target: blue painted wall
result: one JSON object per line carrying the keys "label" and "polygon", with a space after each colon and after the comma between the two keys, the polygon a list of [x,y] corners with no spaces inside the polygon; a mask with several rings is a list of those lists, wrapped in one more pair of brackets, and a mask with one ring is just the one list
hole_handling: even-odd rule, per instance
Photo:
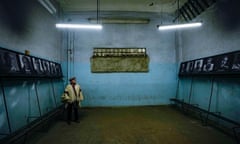
{"label": "blue painted wall", "polygon": [[[103,29],[100,31],[88,30],[83,30],[69,31],[69,34],[65,33],[66,40],[69,39],[68,42],[65,42],[64,53],[68,53],[66,49],[72,49],[72,54],[69,55],[70,59],[70,63],[68,63],[69,69],[68,71],[70,76],[73,75],[77,77],[78,81],[82,87],[85,98],[82,106],[119,106],[154,105],[169,104],[169,98],[175,96],[176,92],[177,78],[176,72],[175,37],[175,32],[159,32],[156,26],[161,23],[159,16],[158,17],[152,18],[149,24],[107,24],[103,25]],[[94,47],[107,47],[111,48],[134,47],[146,47],[148,55],[150,59],[149,66],[149,72],[145,73],[91,73],[90,66],[90,58],[92,55]],[[79,18],[82,15],[69,15],[66,19],[71,18],[73,22],[76,21],[80,21]],[[171,21],[173,17],[167,15],[163,17],[167,21]],[[139,17],[146,15],[149,17],[153,17],[152,15],[142,14],[138,14]],[[67,68],[67,61],[64,66]]]}
{"label": "blue painted wall", "polygon": [[[211,113],[212,112],[220,113],[221,115],[233,120],[237,122],[240,122],[240,116],[239,118],[240,110],[239,112],[240,96],[240,78],[236,78],[228,77],[230,78],[213,77],[215,78],[209,77],[185,77],[180,79],[179,86],[178,95],[177,93],[177,98],[183,100],[188,103],[196,105],[201,108],[206,110],[210,109]],[[211,97],[211,102],[210,100]]]}
{"label": "blue painted wall", "polygon": [[[1,103],[0,105],[1,109],[0,118],[1,116],[0,127],[1,133],[7,134],[15,131],[25,126],[32,121],[49,112],[61,104],[59,97],[60,93],[63,89],[63,82],[62,80],[36,79],[20,79],[14,78],[16,79],[2,79],[1,82],[2,88],[1,86],[1,91],[0,95]],[[8,114],[10,123],[8,125],[7,118],[7,114]],[[57,93],[55,93],[54,89],[59,89]],[[8,113],[6,113],[7,109]],[[10,130],[9,128],[10,125]]]}
{"label": "blue painted wall", "polygon": [[37,2],[33,1],[27,3],[28,7],[25,8],[27,13],[26,17],[25,17],[19,21],[23,20],[25,25],[21,27],[21,32],[18,31],[9,26],[6,18],[14,18],[14,16],[7,15],[0,10],[0,19],[1,17],[0,25],[1,29],[0,30],[1,35],[0,36],[0,47],[2,47],[16,51],[24,53],[25,50],[29,50],[31,55],[39,57],[58,62],[61,62],[62,57],[60,52],[61,46],[61,37],[60,32],[55,29],[56,18],[49,14],[47,10]]}
{"label": "blue painted wall", "polygon": [[[63,80],[59,79],[51,79],[15,78],[3,79],[5,78],[0,78],[0,134],[8,134],[17,130],[25,126],[30,122],[34,120],[38,117],[45,114],[61,104],[60,97],[64,89]],[[0,22],[0,47],[23,53],[26,49],[30,51],[30,55],[35,56],[57,62],[61,62],[61,34],[56,30],[55,25],[56,19],[51,15],[36,1],[28,1],[28,3],[21,5],[26,13],[22,11],[17,15],[9,15],[1,9],[0,14],[1,21]],[[19,18],[17,17],[22,17],[21,21],[16,21],[16,26],[22,22],[25,23],[16,29],[9,24],[9,19]],[[8,113],[10,123],[8,125],[7,117]],[[6,135],[0,135],[0,138],[4,136]],[[24,13],[24,17],[20,16]]]}
{"label": "blue painted wall", "polygon": [[[200,29],[192,30],[188,30],[179,32],[180,40],[179,50],[178,55],[180,62],[215,55],[229,52],[239,50],[240,41],[239,40],[240,26],[238,22],[230,23],[226,22],[223,16],[218,14],[222,9],[218,6],[223,4],[218,3],[196,18],[196,21],[202,21],[203,25]],[[224,77],[219,76],[214,78],[212,83],[212,77],[208,76],[204,77],[195,77],[181,78],[179,82],[179,87],[177,95],[178,98],[190,103],[193,104],[198,104],[200,108],[206,109],[210,108],[210,111],[215,112],[220,112],[222,116],[224,116],[233,120],[240,122],[239,112],[240,106],[240,89],[239,84],[240,78],[238,77],[233,78],[232,76]],[[209,108],[209,99],[212,94],[212,102]]]}

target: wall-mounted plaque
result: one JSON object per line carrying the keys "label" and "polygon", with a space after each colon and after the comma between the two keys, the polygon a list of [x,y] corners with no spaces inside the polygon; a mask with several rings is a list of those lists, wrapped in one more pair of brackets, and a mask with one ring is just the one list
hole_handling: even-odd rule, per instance
{"label": "wall-mounted plaque", "polygon": [[148,72],[149,57],[148,57],[146,52],[146,48],[94,48],[93,52],[93,56],[90,58],[91,64],[91,72],[99,73],[110,72]]}

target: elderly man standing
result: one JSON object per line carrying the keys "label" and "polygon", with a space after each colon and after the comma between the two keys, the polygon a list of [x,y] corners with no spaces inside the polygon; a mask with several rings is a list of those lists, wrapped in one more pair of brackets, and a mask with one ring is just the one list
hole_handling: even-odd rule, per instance
{"label": "elderly man standing", "polygon": [[70,83],[70,84],[67,85],[64,92],[67,97],[66,99],[67,107],[67,120],[68,124],[71,124],[72,118],[72,108],[74,111],[75,122],[79,123],[79,121],[78,110],[80,105],[80,101],[84,100],[83,99],[83,97],[80,86],[77,82],[75,77],[73,77],[69,79]]}

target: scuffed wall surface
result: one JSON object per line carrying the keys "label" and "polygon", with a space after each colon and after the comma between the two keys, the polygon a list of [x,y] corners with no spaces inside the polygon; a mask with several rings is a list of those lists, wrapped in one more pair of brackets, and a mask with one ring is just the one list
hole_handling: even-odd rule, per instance
{"label": "scuffed wall surface", "polygon": [[[60,105],[61,105],[60,96],[63,90],[63,80],[55,80],[43,79],[37,80],[31,79],[15,78],[13,79],[1,79],[1,83],[2,87],[0,94],[0,101],[1,99],[0,106],[1,110],[0,111],[0,119],[1,117],[0,126],[0,132],[3,134],[9,134],[16,131],[21,128],[25,126],[31,122],[39,118],[49,112],[53,110]],[[9,117],[9,123],[8,125],[7,117]],[[8,111],[8,113],[5,112]],[[6,104],[5,102],[6,99]]]}
{"label": "scuffed wall surface", "polygon": [[[45,10],[37,1],[33,1],[29,2],[28,0],[23,0],[28,2],[24,9],[25,13],[24,17],[21,21],[25,22],[17,22],[15,25],[21,24],[22,26],[17,29],[12,26],[8,24],[9,19],[13,19],[17,17],[12,14],[10,15],[8,11],[0,11],[0,19],[1,17],[0,25],[1,29],[0,30],[1,35],[0,36],[0,47],[2,47],[16,51],[24,53],[25,50],[29,50],[31,55],[47,59],[58,62],[62,61],[61,60],[60,50],[61,48],[61,36],[59,31],[55,27],[56,19]],[[21,15],[21,11],[16,11],[16,15]],[[14,8],[19,6],[13,6]]]}
{"label": "scuffed wall surface", "polygon": [[240,95],[240,87],[239,83],[240,79],[232,78],[231,77],[227,78],[215,77],[214,80],[211,76],[211,78],[207,77],[192,77],[194,78],[189,77],[185,77],[180,79],[179,89],[178,93],[177,98],[183,100],[188,103],[195,105],[196,105],[200,108],[207,110],[210,109],[211,113],[212,112],[220,113],[222,117],[223,116],[238,122],[240,121],[239,113],[240,98],[239,93]]}
{"label": "scuffed wall surface", "polygon": [[[61,63],[61,53],[60,49],[61,43],[61,35],[55,28],[55,18],[52,16],[36,1],[23,0],[23,1],[10,1],[8,5],[11,9],[4,7],[5,9],[1,6],[6,6],[6,2],[5,5],[1,0],[0,7],[0,47],[23,53],[26,50],[30,50],[30,55]],[[30,122],[52,110],[61,104],[60,99],[61,94],[64,88],[62,79],[50,79],[26,78],[15,78],[0,79],[1,88],[0,97],[0,134],[8,134],[14,132],[30,123]],[[9,125],[7,118],[7,111],[8,109]],[[16,2],[15,5],[9,5],[13,2]]]}
{"label": "scuffed wall surface", "polygon": [[[72,55],[69,56],[70,63],[65,62],[64,66],[72,68],[70,70],[69,77],[75,75],[82,88],[85,99],[82,106],[118,106],[151,105],[169,104],[169,98],[175,96],[176,92],[177,79],[176,70],[175,39],[175,32],[158,32],[156,25],[160,23],[160,19],[154,17],[149,24],[109,24],[103,25],[102,31],[86,30],[69,31],[69,34],[65,34],[66,38],[72,37],[64,47],[64,53],[70,53],[68,48],[72,48]],[[92,55],[94,47],[114,48],[113,47],[119,48],[128,47],[145,47],[150,60],[149,63],[149,71],[146,73],[134,73],[130,72],[126,73],[91,73],[90,59]],[[74,21],[82,16],[74,15],[70,18]],[[170,20],[174,17],[167,16],[163,18]]]}
{"label": "scuffed wall surface", "polygon": [[[227,13],[223,14],[226,11],[230,11],[229,6],[223,9],[224,5],[219,2],[215,5],[196,18],[196,21],[203,21],[203,26],[199,29],[192,29],[183,31],[179,34],[181,37],[180,41],[181,49],[179,56],[180,62],[219,54],[240,50],[239,46],[240,44],[239,38],[240,30],[240,26],[238,20],[235,21],[235,23],[231,23],[227,22],[225,17]],[[178,98],[182,99],[186,102],[193,104],[197,104],[201,108],[206,109],[204,110],[210,109],[211,112],[216,112],[221,113],[221,115],[238,122],[240,121],[239,116],[240,102],[240,98],[239,77],[234,77],[230,75],[224,77],[220,76],[212,76],[196,77],[198,76],[190,77],[180,78],[178,94]],[[236,19],[240,15],[235,15],[234,15]],[[231,3],[234,1],[225,1],[226,3],[230,2]],[[210,104],[210,98],[212,95],[212,100]]]}
{"label": "scuffed wall surface", "polygon": [[225,25],[223,20],[221,19],[221,15],[217,16],[219,9],[220,8],[216,5],[215,5],[196,18],[196,21],[201,21],[203,22],[203,26],[201,28],[185,30],[181,32],[182,42],[182,57],[181,61],[185,61],[199,58],[204,57],[225,53],[233,51],[240,50],[239,46],[240,44],[239,38],[238,38],[240,34],[240,25],[235,27],[234,29],[230,29],[231,25]]}

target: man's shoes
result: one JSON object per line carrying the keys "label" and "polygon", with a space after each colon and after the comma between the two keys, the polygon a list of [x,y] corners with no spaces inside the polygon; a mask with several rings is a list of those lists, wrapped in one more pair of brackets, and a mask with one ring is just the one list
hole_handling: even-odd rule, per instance
{"label": "man's shoes", "polygon": [[71,125],[71,121],[67,121],[67,124],[70,125]]}

